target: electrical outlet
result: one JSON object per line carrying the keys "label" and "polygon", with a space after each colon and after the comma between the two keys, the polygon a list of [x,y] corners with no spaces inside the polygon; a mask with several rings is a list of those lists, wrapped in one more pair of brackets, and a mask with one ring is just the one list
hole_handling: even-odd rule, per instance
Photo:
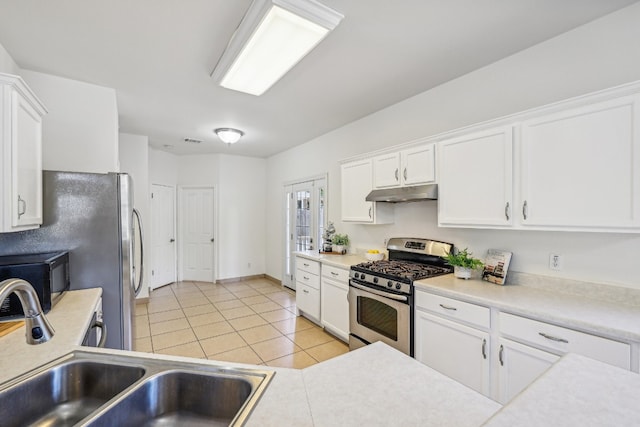
{"label": "electrical outlet", "polygon": [[562,270],[563,264],[563,256],[559,254],[550,254],[549,259],[549,269],[558,271]]}
{"label": "electrical outlet", "polygon": [[250,262],[247,264],[249,270],[250,268],[251,270],[251,263]]}
{"label": "electrical outlet", "polygon": [[384,242],[383,244],[385,248],[387,247],[388,239],[386,238],[385,237]]}

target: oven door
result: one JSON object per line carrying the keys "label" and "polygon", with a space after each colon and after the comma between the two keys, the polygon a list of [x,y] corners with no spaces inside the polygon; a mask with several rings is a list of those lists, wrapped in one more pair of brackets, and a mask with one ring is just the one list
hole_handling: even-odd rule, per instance
{"label": "oven door", "polygon": [[389,293],[382,290],[372,288],[351,279],[348,293],[349,307],[350,349],[352,350],[373,342],[381,341],[411,356],[411,313],[410,296]]}

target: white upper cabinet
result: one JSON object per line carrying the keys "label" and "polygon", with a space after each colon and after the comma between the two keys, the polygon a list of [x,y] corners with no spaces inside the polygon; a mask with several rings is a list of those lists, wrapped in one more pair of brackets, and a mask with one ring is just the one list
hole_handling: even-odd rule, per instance
{"label": "white upper cabinet", "polygon": [[439,180],[438,221],[440,226],[499,227],[510,226],[513,222],[513,195],[512,191],[513,173],[512,169],[513,131],[512,126],[507,126],[475,133],[440,142],[438,149],[439,157]]}
{"label": "white upper cabinet", "polygon": [[36,228],[42,224],[42,162],[41,158],[42,132],[42,116],[47,113],[45,108],[20,77],[0,73],[0,144],[2,151],[0,182],[1,217],[0,232],[10,232]]}
{"label": "white upper cabinet", "polygon": [[399,187],[401,185],[400,164],[400,152],[395,152],[377,156],[373,159],[374,171],[374,187],[375,189]]}
{"label": "white upper cabinet", "polygon": [[556,104],[513,116],[501,121],[505,126],[464,134],[438,142],[439,225],[445,227],[508,228],[540,230],[640,232],[640,94],[629,95],[628,91],[615,97],[614,90]]}
{"label": "white upper cabinet", "polygon": [[403,185],[414,185],[434,183],[436,181],[435,166],[435,143],[405,150],[401,152],[402,172],[402,181]]}
{"label": "white upper cabinet", "polygon": [[521,187],[519,208],[523,226],[532,226],[610,230],[640,227],[640,127],[639,96],[629,96],[543,116],[522,123],[521,158]]}
{"label": "white upper cabinet", "polygon": [[378,189],[387,188],[434,183],[436,179],[435,174],[435,144],[432,143],[396,152],[380,155],[373,159],[374,173],[374,188]]}
{"label": "white upper cabinet", "polygon": [[343,221],[367,223],[389,223],[393,221],[393,206],[387,203],[366,202],[366,198],[373,188],[373,159],[366,159],[342,164],[341,169],[341,195],[342,217]]}

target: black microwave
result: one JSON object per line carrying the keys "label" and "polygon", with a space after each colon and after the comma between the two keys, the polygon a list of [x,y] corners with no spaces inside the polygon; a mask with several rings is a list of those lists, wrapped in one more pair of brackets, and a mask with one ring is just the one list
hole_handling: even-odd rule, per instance
{"label": "black microwave", "polygon": [[[50,252],[48,253],[28,254],[4,256],[0,257],[0,281],[16,278],[25,280],[32,285],[38,296],[43,310],[46,314],[70,287],[69,266],[69,252]],[[24,317],[24,313],[17,295],[13,293],[0,303],[0,319],[5,320]]]}

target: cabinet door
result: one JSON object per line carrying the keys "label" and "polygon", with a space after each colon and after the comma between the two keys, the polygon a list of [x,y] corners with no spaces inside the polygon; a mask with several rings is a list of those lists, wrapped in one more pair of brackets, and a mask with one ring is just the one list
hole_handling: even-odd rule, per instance
{"label": "cabinet door", "polygon": [[318,289],[315,289],[305,284],[297,283],[296,296],[296,305],[298,310],[306,314],[315,320],[320,320],[320,293]]}
{"label": "cabinet door", "polygon": [[341,170],[341,183],[342,221],[368,222],[373,222],[373,203],[365,200],[367,196],[372,189],[372,159],[364,160],[343,164]]}
{"label": "cabinet door", "polygon": [[488,333],[453,322],[416,310],[415,323],[415,358],[419,361],[461,383],[487,396],[490,392],[490,370],[489,357],[490,345]]}
{"label": "cabinet door", "polygon": [[521,175],[521,198],[519,210],[523,225],[590,229],[594,228],[613,229],[640,227],[640,113],[638,109],[638,96],[630,96],[565,111],[522,122]]}
{"label": "cabinet door", "polygon": [[374,163],[374,186],[376,189],[383,188],[388,188],[400,186],[400,153],[396,152],[382,155],[375,157],[373,161]]}
{"label": "cabinet door", "polygon": [[513,128],[509,126],[477,133],[441,142],[438,147],[439,157],[439,182],[438,221],[440,226],[510,226],[513,221],[512,182],[513,178],[512,169]]}
{"label": "cabinet door", "polygon": [[506,404],[515,396],[535,380],[555,362],[559,359],[559,356],[502,338],[499,338],[499,350],[497,363],[499,388],[498,391],[498,401],[502,404]]}
{"label": "cabinet door", "polygon": [[334,333],[345,342],[348,341],[349,329],[349,307],[347,298],[348,292],[348,285],[329,279],[323,278],[321,284],[321,321],[323,325]]}
{"label": "cabinet door", "polygon": [[407,150],[401,151],[402,163],[402,179],[403,185],[411,185],[426,184],[435,182],[435,143]]}

